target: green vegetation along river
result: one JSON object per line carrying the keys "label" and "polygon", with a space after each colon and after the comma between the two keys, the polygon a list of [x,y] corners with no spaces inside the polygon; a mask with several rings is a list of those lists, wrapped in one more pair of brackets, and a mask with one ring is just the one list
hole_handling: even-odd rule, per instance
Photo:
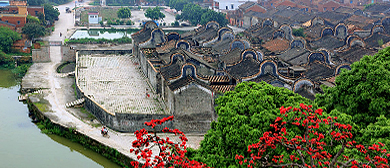
{"label": "green vegetation along river", "polygon": [[86,149],[80,145],[69,140],[58,136],[43,134],[34,123],[32,123],[28,115],[28,110],[27,105],[20,102],[16,99],[19,95],[18,91],[20,87],[10,70],[0,70],[0,138],[0,167],[9,168],[29,167],[36,168],[67,168],[71,167],[90,168],[108,167],[111,168],[119,168],[119,166],[100,155],[90,150]]}

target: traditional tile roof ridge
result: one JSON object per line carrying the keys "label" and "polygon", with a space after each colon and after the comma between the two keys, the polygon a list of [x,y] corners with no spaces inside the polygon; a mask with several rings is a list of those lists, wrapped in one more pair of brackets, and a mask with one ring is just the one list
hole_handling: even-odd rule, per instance
{"label": "traditional tile roof ridge", "polygon": [[132,39],[133,39],[135,43],[141,43],[146,41],[150,39],[152,30],[151,29],[147,29],[145,30],[143,29],[133,34],[132,35]]}
{"label": "traditional tile roof ridge", "polygon": [[381,40],[382,40],[384,44],[390,41],[390,35],[385,34],[387,33],[382,33],[378,32],[378,33],[371,34],[371,35],[364,39],[364,41],[367,46],[367,47],[372,48],[376,47],[380,47],[378,41]]}
{"label": "traditional tile roof ridge", "polygon": [[156,51],[159,53],[166,53],[171,52],[169,51],[173,48],[175,48],[176,40],[171,40],[169,41],[168,41],[162,45],[157,47],[156,46]]}
{"label": "traditional tile roof ridge", "polygon": [[355,45],[355,46],[349,48],[345,50],[336,52],[335,55],[338,60],[337,60],[340,64],[344,63],[348,63],[352,64],[354,62],[358,61],[365,55],[372,55],[376,53],[378,51],[371,49],[370,49],[363,47]]}
{"label": "traditional tile roof ridge", "polygon": [[226,68],[226,71],[235,78],[238,79],[243,79],[252,77],[258,75],[260,72],[260,67],[261,63],[256,60],[252,58],[246,58],[239,63],[232,66]]}
{"label": "traditional tile roof ridge", "polygon": [[305,77],[317,82],[323,79],[328,78],[329,78],[335,75],[335,71],[336,67],[332,66],[329,65],[323,62],[316,60],[315,61],[308,64],[306,66],[307,71],[303,73],[303,77]]}
{"label": "traditional tile roof ridge", "polygon": [[245,3],[238,6],[240,10],[241,9],[246,10],[246,9],[251,7],[257,3],[250,1],[246,1]]}
{"label": "traditional tile roof ridge", "polygon": [[229,76],[225,75],[204,75],[202,78],[202,79],[207,80],[211,83],[217,83],[226,82],[230,82],[231,80]]}
{"label": "traditional tile roof ridge", "polygon": [[235,40],[231,39],[224,39],[226,40],[222,40],[216,43],[215,42],[213,46],[212,44],[213,51],[214,50],[221,54],[225,54],[229,52],[230,51],[231,43]]}
{"label": "traditional tile roof ridge", "polygon": [[303,65],[307,63],[307,58],[310,54],[310,51],[305,48],[292,48],[284,52],[277,55],[278,58],[284,62],[291,65]]}
{"label": "traditional tile roof ridge", "polygon": [[290,47],[290,41],[287,40],[283,38],[275,38],[275,39],[268,41],[264,43],[263,44],[262,46],[266,49],[272,52],[277,53],[285,51]]}
{"label": "traditional tile roof ridge", "polygon": [[183,87],[192,83],[195,83],[202,86],[202,87],[206,88],[210,90],[212,90],[208,84],[201,81],[188,75],[168,84],[168,87],[173,91],[175,91]]}
{"label": "traditional tile roof ridge", "polygon": [[340,40],[337,38],[331,35],[330,35],[323,37],[318,40],[311,42],[310,45],[311,48],[324,48],[328,50],[337,50],[345,45],[345,41]]}
{"label": "traditional tile roof ridge", "polygon": [[232,65],[239,62],[242,58],[241,59],[241,54],[243,50],[239,49],[240,48],[236,48],[226,54],[219,56],[219,60],[224,62],[228,65]]}
{"label": "traditional tile roof ridge", "polygon": [[219,92],[224,93],[228,91],[232,91],[235,87],[235,85],[210,85],[210,89],[211,88],[215,91]]}

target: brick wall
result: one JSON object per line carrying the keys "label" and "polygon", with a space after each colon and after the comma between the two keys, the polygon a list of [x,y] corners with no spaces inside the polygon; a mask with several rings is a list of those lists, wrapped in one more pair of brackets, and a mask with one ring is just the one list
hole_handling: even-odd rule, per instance
{"label": "brick wall", "polygon": [[23,27],[25,25],[26,21],[26,16],[22,15],[16,15],[9,14],[5,15],[2,15],[2,17],[0,16],[1,21],[7,22],[13,24],[18,28]]}
{"label": "brick wall", "polygon": [[62,58],[62,62],[75,62],[76,60],[75,56],[76,52],[75,50],[68,46],[61,46]]}
{"label": "brick wall", "polygon": [[33,49],[32,52],[32,60],[34,63],[41,62],[48,62],[52,61],[50,59],[50,47],[48,46],[41,46],[41,48],[39,49]]}

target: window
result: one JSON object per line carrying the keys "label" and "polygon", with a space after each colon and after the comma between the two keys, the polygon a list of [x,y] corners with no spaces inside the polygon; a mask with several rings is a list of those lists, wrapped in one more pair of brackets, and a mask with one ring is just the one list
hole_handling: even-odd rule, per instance
{"label": "window", "polygon": [[95,17],[91,15],[90,18],[94,18]]}
{"label": "window", "polygon": [[35,11],[35,15],[39,14],[38,13],[38,11]]}
{"label": "window", "polygon": [[353,0],[350,0],[350,4],[354,3],[353,2]]}
{"label": "window", "polygon": [[8,20],[4,21],[7,23],[8,23]]}
{"label": "window", "polygon": [[308,11],[308,8],[306,8],[306,11]]}
{"label": "window", "polygon": [[333,12],[335,9],[335,7],[332,7]]}
{"label": "window", "polygon": [[328,8],[324,7],[324,11],[326,11],[326,9]]}
{"label": "window", "polygon": [[20,23],[20,21],[17,21],[18,26]]}

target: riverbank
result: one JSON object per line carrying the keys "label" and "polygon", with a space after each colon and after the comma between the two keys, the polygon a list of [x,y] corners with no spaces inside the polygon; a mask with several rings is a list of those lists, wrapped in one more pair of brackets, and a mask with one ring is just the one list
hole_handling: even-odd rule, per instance
{"label": "riverbank", "polygon": [[33,120],[41,131],[46,134],[52,134],[60,136],[68,139],[72,141],[80,144],[86,148],[90,149],[98,153],[115,163],[122,167],[131,167],[130,161],[134,161],[133,160],[119,152],[115,149],[105,145],[93,139],[74,128],[68,128],[52,122],[51,120],[44,115],[44,111],[40,109],[39,104],[34,104],[31,99],[27,99],[28,108],[31,115],[30,115]]}

